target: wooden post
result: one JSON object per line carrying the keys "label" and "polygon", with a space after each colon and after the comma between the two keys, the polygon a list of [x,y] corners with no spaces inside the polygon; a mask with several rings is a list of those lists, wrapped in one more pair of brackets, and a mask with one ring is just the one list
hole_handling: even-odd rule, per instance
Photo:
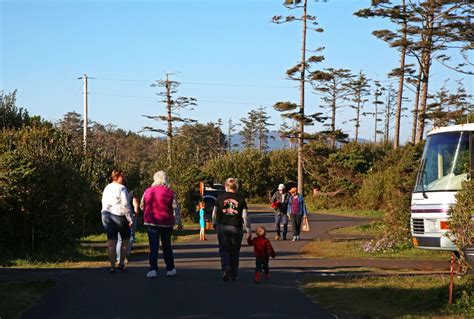
{"label": "wooden post", "polygon": [[201,180],[200,185],[200,191],[201,199],[203,198],[204,194],[204,184]]}
{"label": "wooden post", "polygon": [[449,299],[448,304],[451,305],[452,305],[453,293],[453,282],[454,264],[454,254],[452,251],[451,255],[450,266],[450,275],[449,292]]}

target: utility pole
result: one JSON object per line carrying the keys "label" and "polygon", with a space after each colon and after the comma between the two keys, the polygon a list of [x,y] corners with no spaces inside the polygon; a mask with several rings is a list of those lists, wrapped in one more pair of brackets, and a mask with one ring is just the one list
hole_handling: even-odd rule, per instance
{"label": "utility pole", "polygon": [[86,152],[87,148],[87,132],[88,114],[88,95],[87,97],[88,91],[88,84],[87,80],[88,80],[86,73],[83,77],[84,81],[84,107],[83,126],[83,139],[84,149]]}
{"label": "utility pole", "polygon": [[79,77],[78,79],[83,79],[84,87],[83,98],[84,102],[83,121],[83,143],[84,153],[87,149],[87,128],[88,120],[88,78],[86,74],[84,74],[83,77]]}

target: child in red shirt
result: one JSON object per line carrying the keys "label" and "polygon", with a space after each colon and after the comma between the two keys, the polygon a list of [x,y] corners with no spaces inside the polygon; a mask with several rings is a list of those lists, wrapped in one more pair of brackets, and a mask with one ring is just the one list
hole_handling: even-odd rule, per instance
{"label": "child in red shirt", "polygon": [[256,258],[255,282],[260,282],[260,278],[262,270],[265,272],[265,279],[268,280],[269,278],[269,257],[275,258],[276,254],[270,242],[266,237],[266,231],[264,227],[259,227],[256,231],[257,237],[252,239],[248,239],[248,244],[254,247],[254,254]]}

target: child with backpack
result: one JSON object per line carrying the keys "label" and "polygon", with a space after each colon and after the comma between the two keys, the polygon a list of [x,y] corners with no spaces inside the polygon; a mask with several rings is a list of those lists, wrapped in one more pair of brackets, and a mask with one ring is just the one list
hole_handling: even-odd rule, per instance
{"label": "child with backpack", "polygon": [[276,254],[270,242],[266,237],[266,231],[264,227],[258,227],[256,231],[257,237],[248,239],[248,244],[254,247],[254,254],[256,258],[255,283],[260,282],[262,270],[263,272],[264,270],[265,278],[267,281],[270,277],[269,272],[269,260],[270,256],[275,259]]}

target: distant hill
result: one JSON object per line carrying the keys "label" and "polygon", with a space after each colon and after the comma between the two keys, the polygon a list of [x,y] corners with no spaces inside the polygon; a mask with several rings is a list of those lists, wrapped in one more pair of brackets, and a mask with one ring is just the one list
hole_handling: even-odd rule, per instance
{"label": "distant hill", "polygon": [[[272,131],[268,133],[269,138],[268,143],[270,152],[272,150],[282,149],[285,148],[289,148],[289,142],[287,141],[283,141],[279,136],[278,132],[274,131]],[[234,151],[236,149],[240,150],[244,148],[242,143],[243,139],[240,135],[241,134],[236,133],[231,135],[231,139]]]}
{"label": "distant hill", "polygon": [[[279,133],[275,131],[272,131],[268,133],[269,139],[269,150],[276,150],[280,149],[289,148],[290,146],[289,142],[284,140],[279,137]],[[236,149],[240,150],[243,149],[242,140],[244,139],[240,136],[241,135],[237,133],[231,135],[232,139],[232,143],[233,145],[237,144],[237,146],[233,146],[234,151]],[[371,141],[363,138],[358,138],[359,143],[368,143]],[[349,138],[350,142],[354,140],[354,138]]]}

